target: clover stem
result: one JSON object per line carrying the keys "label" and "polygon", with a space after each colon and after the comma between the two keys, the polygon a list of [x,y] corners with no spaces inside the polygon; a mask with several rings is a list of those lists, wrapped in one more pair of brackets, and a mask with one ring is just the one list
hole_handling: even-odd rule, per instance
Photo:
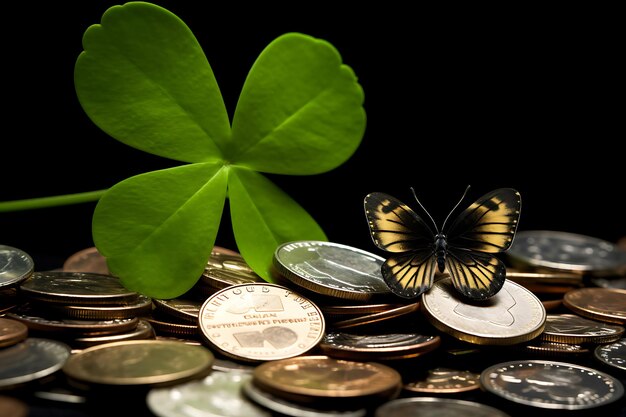
{"label": "clover stem", "polygon": [[0,202],[0,212],[18,211],[66,205],[82,203],[87,202],[96,201],[108,190],[104,189],[105,190],[99,190],[80,193],[46,197],[34,198],[29,199]]}

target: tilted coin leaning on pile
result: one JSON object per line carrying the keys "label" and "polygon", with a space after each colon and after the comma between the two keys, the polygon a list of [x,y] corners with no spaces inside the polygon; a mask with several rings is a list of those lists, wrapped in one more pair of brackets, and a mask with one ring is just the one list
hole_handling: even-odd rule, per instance
{"label": "tilted coin leaning on pile", "polygon": [[489,416],[521,415],[534,410],[583,410],[596,408],[606,415],[619,415],[626,376],[626,288],[626,254],[607,241],[562,232],[521,231],[506,257],[507,275],[500,292],[485,300],[469,300],[455,290],[448,275],[438,273],[432,287],[417,298],[401,298],[390,292],[380,271],[385,259],[363,250],[332,242],[302,241],[285,243],[275,250],[275,284],[265,282],[253,272],[237,252],[216,246],[201,278],[190,291],[177,299],[155,300],[127,290],[111,275],[95,247],[77,253],[58,271],[37,271],[31,257],[18,248],[0,245],[0,410],[53,406],[60,409],[93,409],[108,406],[106,398],[133,393],[136,410],[162,417],[199,416],[386,416],[427,415],[431,412]]}

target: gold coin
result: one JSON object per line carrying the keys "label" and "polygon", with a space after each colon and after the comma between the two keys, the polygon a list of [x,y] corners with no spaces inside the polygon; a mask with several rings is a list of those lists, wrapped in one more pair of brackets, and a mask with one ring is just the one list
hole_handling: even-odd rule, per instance
{"label": "gold coin", "polygon": [[367,304],[345,305],[318,305],[326,317],[331,316],[341,317],[357,315],[361,315],[378,313],[404,306],[400,304],[392,304],[385,303],[381,304]]}
{"label": "gold coin", "polygon": [[308,402],[312,398],[350,398],[354,399],[373,396],[390,397],[396,394],[401,383],[401,376],[396,370],[381,364],[373,362],[360,362],[332,359],[325,356],[304,356],[267,362],[260,365],[253,371],[254,381],[259,387],[281,397]]}
{"label": "gold coin", "polygon": [[215,289],[223,289],[233,285],[254,283],[259,282],[265,282],[263,279],[253,272],[239,270],[208,268],[202,274],[201,279],[204,284]]}
{"label": "gold coin", "polygon": [[28,327],[22,323],[18,321],[4,318],[0,318],[0,348],[10,346],[19,342],[23,340],[27,337],[28,333]]}
{"label": "gold coin", "polygon": [[212,363],[214,358],[211,352],[200,346],[193,346],[178,342],[149,340],[141,340],[110,343],[89,348],[70,357],[61,370],[70,378],[89,385],[144,386],[158,386],[174,384],[195,378],[199,378],[210,373]]}
{"label": "gold coin", "polygon": [[471,372],[445,368],[428,369],[428,374],[422,378],[405,383],[404,389],[409,391],[422,393],[437,394],[459,393],[478,389],[480,385],[479,383],[480,375]]}
{"label": "gold coin", "polygon": [[535,339],[527,344],[515,346],[518,350],[527,353],[552,357],[574,356],[587,355],[591,351],[586,347],[576,344],[554,342]]}
{"label": "gold coin", "polygon": [[237,359],[254,361],[283,359],[303,354],[316,346],[324,335],[325,325],[324,318],[318,307],[306,298],[286,288],[277,285],[265,283],[256,283],[228,287],[214,294],[205,301],[201,308],[199,318],[199,326],[206,341],[213,347],[226,355]]}
{"label": "gold coin", "polygon": [[543,330],[545,324],[546,314],[545,309],[539,299],[524,287],[511,281],[506,280],[501,290],[495,295],[487,300],[468,303],[460,297],[453,287],[450,277],[435,283],[428,292],[422,295],[422,310],[431,323],[439,330],[449,334],[458,339],[471,343],[485,345],[508,345],[525,342],[538,336]]}
{"label": "gold coin", "polygon": [[332,323],[332,327],[336,329],[341,329],[350,328],[392,319],[412,313],[419,309],[420,303],[418,302],[397,307],[381,312],[348,319]]}
{"label": "gold coin", "polygon": [[564,297],[563,304],[575,313],[589,318],[606,322],[621,324],[626,324],[626,290],[602,288],[581,288],[566,293]]}
{"label": "gold coin", "polygon": [[553,342],[574,344],[587,343],[593,343],[597,344],[604,343],[609,343],[620,339],[623,334],[625,329],[621,326],[609,324],[588,319],[576,315],[566,314],[560,314],[556,315],[547,315],[546,324],[544,331],[541,336],[541,339]]}

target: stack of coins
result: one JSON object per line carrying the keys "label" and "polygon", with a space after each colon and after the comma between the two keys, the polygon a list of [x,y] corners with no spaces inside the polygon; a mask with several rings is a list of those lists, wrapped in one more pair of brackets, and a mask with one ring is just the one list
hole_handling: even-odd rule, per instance
{"label": "stack of coins", "polygon": [[[392,416],[440,414],[512,416],[545,410],[549,413],[571,410],[599,412],[609,417],[623,412],[623,383],[626,378],[625,291],[594,284],[588,271],[562,270],[525,266],[517,261],[500,292],[488,300],[470,301],[458,295],[446,274],[436,276],[433,287],[419,298],[403,299],[390,294],[379,271],[384,259],[359,249],[330,242],[302,241],[281,245],[275,253],[275,283],[260,282],[237,253],[216,247],[197,286],[178,299],[154,300],[150,320],[190,327],[194,333],[185,334],[154,324],[161,340],[104,343],[69,355],[69,347],[56,347],[58,359],[42,365],[39,373],[13,371],[14,376],[0,378],[8,388],[6,392],[29,404],[33,400],[49,404],[81,403],[79,410],[97,407],[100,414],[110,414],[122,408],[108,400],[131,391],[136,403],[132,408],[125,401],[123,409],[137,415],[172,417],[209,415],[345,417]],[[19,306],[10,308],[3,319],[29,308],[49,320],[64,304],[28,289],[20,291],[24,300],[6,296]],[[63,343],[48,339],[24,338],[23,329],[0,338],[15,344],[0,348],[0,368],[19,358],[9,350],[26,343]],[[45,332],[45,336],[66,340],[67,331]],[[221,279],[235,270],[249,278]],[[40,384],[25,391],[15,387],[34,383]],[[551,251],[540,244],[533,251]],[[86,304],[73,303],[74,309]]]}

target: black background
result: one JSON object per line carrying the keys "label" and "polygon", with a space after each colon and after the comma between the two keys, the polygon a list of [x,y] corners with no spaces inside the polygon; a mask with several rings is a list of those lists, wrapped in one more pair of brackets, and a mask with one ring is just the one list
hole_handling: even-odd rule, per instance
{"label": "black background", "polygon": [[[363,196],[372,191],[384,191],[414,206],[410,186],[440,224],[468,184],[473,185],[465,205],[496,187],[513,187],[521,192],[523,201],[520,230],[539,229],[565,230],[615,241],[626,234],[623,155],[615,145],[623,140],[623,48],[614,10],[565,9],[553,11],[484,9],[407,10],[396,4],[373,3],[341,11],[336,4],[298,2],[278,7],[187,1],[156,1],[186,21],[208,56],[231,116],[248,70],[262,49],[274,38],[286,32],[297,31],[330,41],[354,70],[364,90],[368,125],[361,146],[343,166],[322,175],[299,177],[269,176],[319,221],[330,240],[374,251],[363,213]],[[74,61],[82,50],[81,37],[88,25],[99,23],[102,13],[116,1],[78,1],[74,2],[14,2],[2,8],[3,132],[0,150],[0,201],[104,189],[132,175],[179,164],[129,147],[107,136],[89,120],[77,101],[73,84]],[[95,202],[73,206],[0,214],[0,244],[18,247],[32,254],[39,269],[56,268],[73,252],[92,245],[90,226]],[[216,244],[235,248],[229,221],[225,216]]]}

